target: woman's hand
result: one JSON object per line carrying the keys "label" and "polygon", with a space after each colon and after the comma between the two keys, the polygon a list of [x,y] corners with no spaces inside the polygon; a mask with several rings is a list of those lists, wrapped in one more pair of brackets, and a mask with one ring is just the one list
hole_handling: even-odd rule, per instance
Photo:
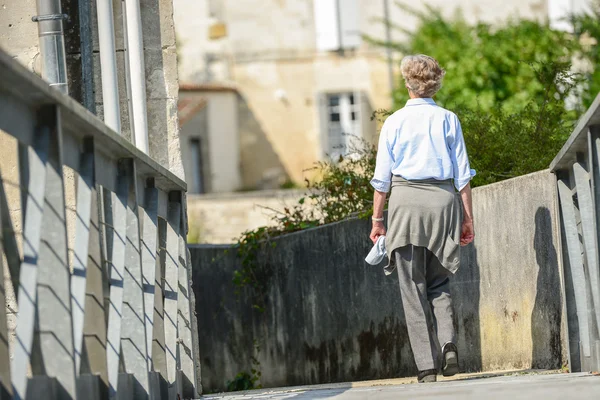
{"label": "woman's hand", "polygon": [[461,246],[465,246],[473,242],[475,234],[474,235],[474,230],[473,223],[472,219],[466,218],[463,221],[462,225],[462,229],[460,243]]}
{"label": "woman's hand", "polygon": [[370,238],[374,244],[375,244],[380,236],[382,236],[386,235],[386,230],[384,226],[383,222],[378,222],[374,221],[373,224],[372,230],[370,236]]}

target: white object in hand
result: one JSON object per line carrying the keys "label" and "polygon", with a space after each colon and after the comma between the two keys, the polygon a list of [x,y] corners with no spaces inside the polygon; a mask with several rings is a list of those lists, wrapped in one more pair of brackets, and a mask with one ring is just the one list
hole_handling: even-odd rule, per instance
{"label": "white object in hand", "polygon": [[386,255],[385,236],[380,236],[373,247],[370,251],[365,259],[366,262],[372,265],[378,265],[383,260]]}

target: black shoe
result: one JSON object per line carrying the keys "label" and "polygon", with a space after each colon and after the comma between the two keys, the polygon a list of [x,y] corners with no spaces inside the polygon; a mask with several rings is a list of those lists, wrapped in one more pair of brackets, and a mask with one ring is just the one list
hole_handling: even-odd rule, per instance
{"label": "black shoe", "polygon": [[437,370],[434,369],[421,371],[418,374],[418,382],[421,383],[432,383],[437,381]]}
{"label": "black shoe", "polygon": [[459,371],[458,362],[458,353],[456,345],[452,343],[448,342],[443,347],[443,361],[442,374],[447,377],[456,375]]}

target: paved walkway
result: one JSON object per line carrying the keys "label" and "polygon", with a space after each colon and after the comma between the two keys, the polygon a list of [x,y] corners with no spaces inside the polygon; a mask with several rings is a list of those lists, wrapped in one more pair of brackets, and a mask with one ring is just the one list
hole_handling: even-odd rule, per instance
{"label": "paved walkway", "polygon": [[365,400],[399,400],[403,399],[468,400],[483,399],[490,400],[501,399],[518,400],[522,399],[547,400],[591,399],[600,400],[600,376],[587,373],[561,374],[557,373],[513,373],[498,376],[482,375],[459,376],[458,379],[439,382],[432,384],[411,384],[414,380],[406,379],[377,381],[285,388],[277,388],[235,393],[203,396],[203,399],[243,400],[258,399],[278,400],[291,399],[297,400],[320,399]]}

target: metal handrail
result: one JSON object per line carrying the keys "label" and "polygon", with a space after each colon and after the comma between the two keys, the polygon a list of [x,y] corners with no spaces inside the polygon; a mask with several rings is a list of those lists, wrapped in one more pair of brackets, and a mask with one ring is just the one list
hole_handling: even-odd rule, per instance
{"label": "metal handrail", "polygon": [[600,94],[581,118],[573,132],[549,167],[557,176],[557,190],[560,203],[561,224],[561,233],[563,245],[563,298],[566,302],[568,336],[569,340],[569,363],[572,371],[600,370],[600,262],[598,245],[600,231]]}
{"label": "metal handrail", "polygon": [[[0,187],[0,254],[4,252],[13,288],[17,292],[18,312],[14,341],[9,340],[5,308],[0,306],[0,397],[60,399],[131,398],[139,399],[194,398],[200,392],[192,313],[189,300],[191,277],[189,255],[186,244],[185,182],[138,149],[71,98],[52,88],[0,50],[0,129],[18,141],[18,178],[4,170]],[[21,193],[22,236],[16,235],[11,213],[4,187],[6,179],[18,181]],[[76,173],[75,199],[65,199],[64,165]],[[69,206],[77,211],[73,231],[68,230],[67,213]],[[5,286],[3,279],[0,283],[0,300],[4,300]],[[73,238],[73,248],[68,248],[68,237]],[[0,276],[4,267],[0,257]]]}

